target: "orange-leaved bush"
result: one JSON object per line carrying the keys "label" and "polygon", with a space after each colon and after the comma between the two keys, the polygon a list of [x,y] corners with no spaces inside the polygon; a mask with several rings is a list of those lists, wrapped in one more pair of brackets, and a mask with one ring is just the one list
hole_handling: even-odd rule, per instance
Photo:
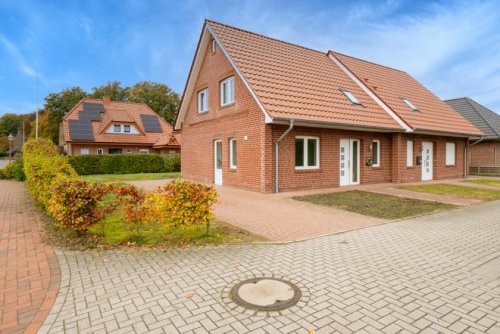
{"label": "orange-leaved bush", "polygon": [[138,233],[140,225],[147,222],[147,214],[146,209],[144,206],[144,201],[146,196],[144,191],[134,186],[128,185],[124,185],[115,189],[115,193],[117,197],[119,202],[123,205],[123,212],[126,222],[134,224]]}
{"label": "orange-leaved bush", "polygon": [[212,205],[217,202],[217,194],[214,188],[203,184],[190,182],[180,179],[176,180],[167,184],[146,195],[144,203],[146,211],[147,219],[161,224],[167,227],[180,227],[197,224],[209,224],[210,220],[214,218]]}

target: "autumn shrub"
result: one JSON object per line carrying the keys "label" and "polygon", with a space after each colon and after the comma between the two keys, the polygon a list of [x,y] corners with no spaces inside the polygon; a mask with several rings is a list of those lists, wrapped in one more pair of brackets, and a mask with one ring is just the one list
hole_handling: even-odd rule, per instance
{"label": "autumn shrub", "polygon": [[23,167],[23,163],[22,156],[15,161],[10,163],[2,169],[0,169],[0,179],[13,179],[19,181],[23,181],[25,180],[25,176]]}
{"label": "autumn shrub", "polygon": [[215,188],[198,183],[193,183],[182,179],[178,179],[146,195],[144,203],[147,217],[150,221],[154,221],[167,227],[180,227],[197,224],[207,224],[209,227],[210,220],[214,218],[212,205],[217,202],[217,194]]}
{"label": "autumn shrub", "polygon": [[69,162],[77,172],[80,175],[103,174],[122,174],[145,173],[156,173],[167,172],[165,161],[162,156],[155,154],[140,155],[136,154],[122,154],[120,155],[89,155],[73,156],[69,157]]}
{"label": "autumn shrub", "polygon": [[74,176],[58,175],[52,184],[51,190],[53,194],[48,202],[47,210],[60,226],[80,232],[85,232],[92,226],[98,223],[102,220],[111,212],[115,209],[116,205],[113,201],[102,206],[102,202],[105,196],[114,190],[114,186],[102,184],[84,180]]}
{"label": "autumn shrub", "polygon": [[140,228],[143,224],[147,222],[147,216],[146,209],[144,206],[144,201],[146,196],[143,190],[131,185],[125,185],[127,186],[116,187],[115,193],[118,199],[119,203],[123,205],[123,213],[125,220],[129,223],[134,225],[137,233],[139,233]]}

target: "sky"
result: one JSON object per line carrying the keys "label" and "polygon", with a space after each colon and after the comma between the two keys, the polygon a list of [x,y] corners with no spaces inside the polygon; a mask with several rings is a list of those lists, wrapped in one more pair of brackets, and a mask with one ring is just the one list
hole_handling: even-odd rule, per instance
{"label": "sky", "polygon": [[179,0],[0,0],[0,115],[8,112],[25,113],[34,111],[37,105],[36,77],[39,76],[39,105],[43,106],[43,99],[47,94],[77,85],[88,91],[109,81],[118,80],[125,86],[132,85],[139,81],[148,80],[164,83],[180,94],[184,87],[203,23],[206,18],[326,52],[332,50],[400,69],[409,73],[442,99],[468,96],[500,114],[500,0],[486,1],[420,1],[412,0],[362,1],[312,0],[306,1],[284,0],[219,1]]}

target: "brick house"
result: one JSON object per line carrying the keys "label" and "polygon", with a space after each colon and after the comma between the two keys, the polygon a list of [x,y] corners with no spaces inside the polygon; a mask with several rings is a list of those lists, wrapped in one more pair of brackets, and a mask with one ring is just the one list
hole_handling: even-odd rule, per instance
{"label": "brick house", "polygon": [[95,99],[85,98],[81,101],[65,115],[61,123],[59,145],[63,147],[65,153],[69,155],[80,155],[89,154],[93,155],[110,154],[180,154],[180,134],[173,132],[172,126],[145,104],[113,101],[106,97],[102,99]]}
{"label": "brick house", "polygon": [[182,177],[208,183],[230,185],[267,193],[271,192],[388,182],[395,183],[436,179],[456,178],[464,176],[465,150],[469,136],[481,136],[482,132],[410,76],[404,72],[330,51],[326,53],[310,49],[207,20],[204,24],[182,98],[174,128],[182,133]]}
{"label": "brick house", "polygon": [[485,134],[481,137],[477,137],[471,138],[469,161],[470,167],[485,166],[483,167],[494,166],[500,166],[500,115],[483,106],[470,98],[465,97],[447,100],[445,102],[467,119]]}

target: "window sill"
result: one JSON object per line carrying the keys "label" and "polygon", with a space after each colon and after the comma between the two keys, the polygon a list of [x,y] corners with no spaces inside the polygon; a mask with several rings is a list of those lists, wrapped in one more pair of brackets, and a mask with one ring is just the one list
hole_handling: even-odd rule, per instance
{"label": "window sill", "polygon": [[235,167],[229,167],[228,170],[230,172],[237,172],[237,168]]}
{"label": "window sill", "polygon": [[317,172],[321,172],[321,169],[319,167],[307,168],[297,168],[296,166],[295,171],[297,173],[306,173]]}
{"label": "window sill", "polygon": [[235,102],[231,102],[233,103],[224,104],[226,105],[221,105],[219,108],[219,110],[227,108],[235,105]]}
{"label": "window sill", "polygon": [[197,112],[197,115],[204,115],[208,113],[208,110],[206,111]]}
{"label": "window sill", "polygon": [[457,165],[455,164],[451,165],[445,165],[446,168],[453,167],[457,167]]}
{"label": "window sill", "polygon": [[406,166],[407,171],[408,170],[415,169],[417,168],[414,166]]}
{"label": "window sill", "polygon": [[372,165],[372,167],[371,165],[372,169],[382,169],[382,167],[380,165],[376,166]]}

